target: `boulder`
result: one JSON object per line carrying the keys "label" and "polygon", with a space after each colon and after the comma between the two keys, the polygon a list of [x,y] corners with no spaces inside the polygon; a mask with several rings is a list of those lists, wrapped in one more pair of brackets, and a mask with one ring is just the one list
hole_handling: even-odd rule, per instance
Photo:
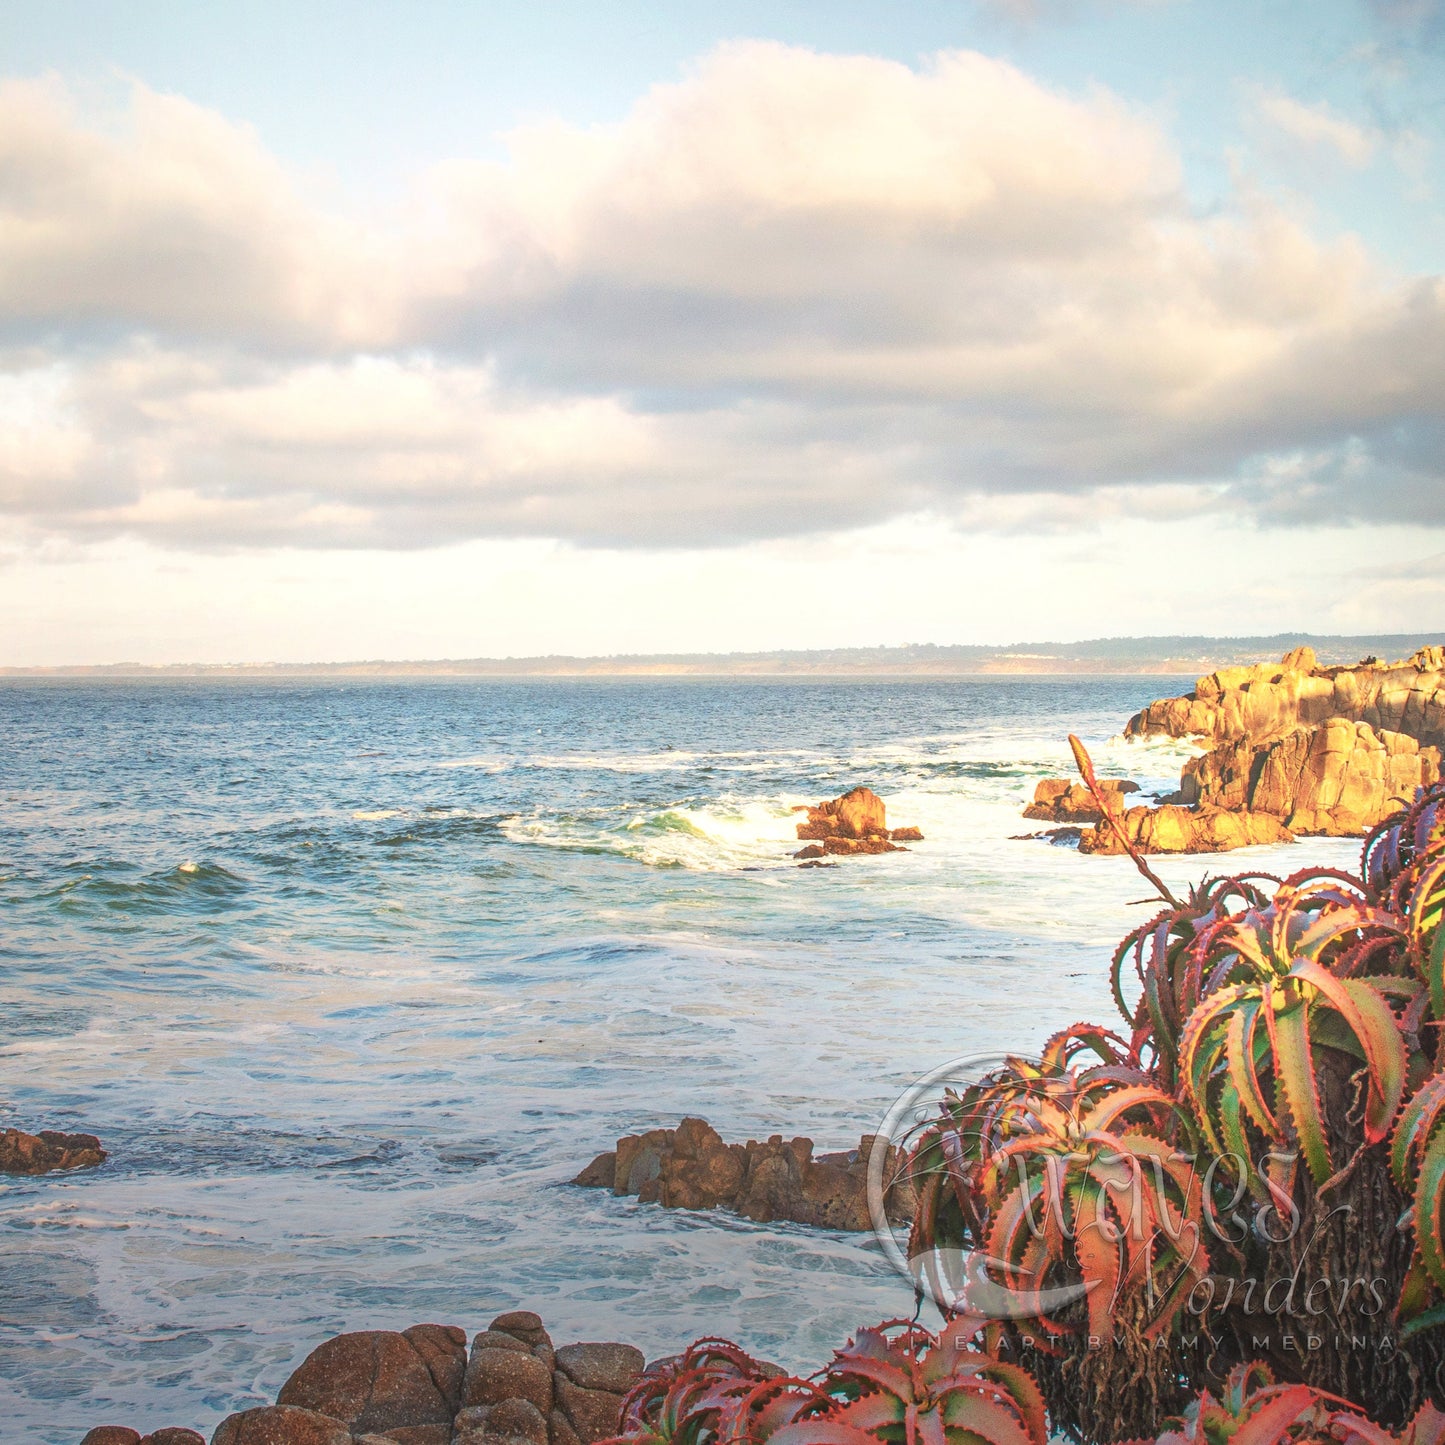
{"label": "boulder", "polygon": [[459,1328],[422,1324],[404,1332],[366,1331],[342,1334],[319,1345],[286,1381],[277,1397],[277,1405],[294,1407],[329,1416],[357,1434],[375,1434],[401,1427],[448,1424],[459,1407],[465,1364],[466,1335]]}
{"label": "boulder", "polygon": [[573,1182],[590,1187],[598,1187],[613,1188],[616,1175],[616,1151],[605,1151],[594,1159]]}
{"label": "boulder", "polygon": [[1164,734],[1177,737],[1196,736],[1217,742],[1246,737],[1261,739],[1286,733],[1301,725],[1316,726],[1332,718],[1368,723],[1372,729],[1400,732],[1427,746],[1445,747],[1445,647],[1425,647],[1403,661],[1381,663],[1369,658],[1351,667],[1321,667],[1313,650],[1305,646],[1286,654],[1280,663],[1221,669],[1197,680],[1193,691],[1180,697],[1156,701],[1136,715],[1125,728],[1125,736]]}
{"label": "boulder", "polygon": [[[1217,808],[1194,808],[1170,804],[1155,808],[1134,807],[1124,814],[1123,822],[1130,839],[1143,854],[1161,854],[1223,852],[1241,847],[1294,842],[1293,835],[1279,819],[1264,813],[1231,811]],[[1080,834],[1079,852],[1104,855],[1118,855],[1126,852],[1112,826],[1102,822]]]}
{"label": "boulder", "polygon": [[641,1351],[630,1345],[619,1343],[577,1343],[562,1347],[556,1353],[556,1369],[578,1387],[587,1390],[608,1392],[620,1396],[625,1395],[643,1371],[646,1361]]}
{"label": "boulder", "polygon": [[204,1437],[197,1431],[183,1427],[166,1427],[143,1436],[139,1445],[207,1445]]}
{"label": "boulder", "polygon": [[[857,787],[835,799],[808,809],[808,822],[798,826],[798,837],[835,835],[849,838],[862,839],[887,830],[886,809],[882,800],[867,787]],[[809,827],[824,830],[815,834],[804,832]]]}
{"label": "boulder", "polygon": [[[1063,824],[1100,822],[1102,815],[1094,798],[1085,785],[1062,779],[1044,779],[1036,786],[1033,802],[1022,812],[1025,818]],[[1100,779],[1099,786],[1122,811],[1123,799],[1127,794],[1139,791],[1138,785],[1132,781],[1120,779]]]}
{"label": "boulder", "polygon": [[523,1400],[533,1405],[545,1420],[552,1408],[554,1355],[551,1341],[539,1317],[530,1311],[511,1311],[498,1316],[487,1329],[475,1335],[463,1382],[462,1399],[463,1406],[494,1406],[510,1400]]}
{"label": "boulder", "polygon": [[556,1379],[557,1410],[569,1425],[573,1435],[584,1445],[616,1435],[620,1424],[623,1394],[604,1390],[583,1388],[573,1384],[566,1375],[559,1372]]}
{"label": "boulder", "polygon": [[1181,793],[1185,801],[1203,806],[1267,813],[1280,819],[1296,835],[1360,836],[1413,798],[1416,789],[1436,783],[1441,774],[1441,750],[1401,733],[1374,729],[1367,723],[1334,717],[1317,726],[1300,726],[1262,743],[1243,738],[1227,742],[1185,765]]}
{"label": "boulder", "polygon": [[109,1157],[96,1136],[80,1133],[70,1134],[47,1130],[31,1135],[14,1128],[6,1128],[0,1135],[0,1173],[35,1175],[95,1166]]}
{"label": "boulder", "polygon": [[129,1427],[108,1425],[91,1428],[82,1439],[81,1445],[138,1445],[142,1437],[139,1432]]}
{"label": "boulder", "polygon": [[[872,1227],[867,1192],[867,1168],[874,1137],[864,1135],[857,1149],[814,1157],[812,1140],[799,1137],[785,1143],[781,1135],[744,1144],[728,1144],[706,1121],[689,1117],[674,1130],[656,1130],[618,1140],[611,1186],[616,1194],[635,1194],[641,1202],[691,1209],[726,1207],[761,1222],[780,1219],[832,1229],[862,1231]],[[914,1192],[902,1174],[903,1158],[893,1146],[887,1146],[885,1206],[891,1218],[911,1218]],[[589,1187],[608,1187],[606,1155],[601,1155],[572,1182]]]}
{"label": "boulder", "polygon": [[624,1136],[618,1140],[615,1155],[613,1192],[617,1194],[638,1194],[646,1184],[658,1177],[664,1152],[670,1151],[672,1143],[672,1130],[654,1130],[639,1136]]}
{"label": "boulder", "polygon": [[354,1445],[354,1435],[343,1423],[328,1415],[291,1406],[280,1405],[257,1408],[234,1414],[222,1421],[212,1436],[211,1445]]}
{"label": "boulder", "polygon": [[454,1445],[549,1445],[550,1436],[548,1419],[531,1402],[521,1399],[511,1399],[494,1405],[469,1407],[460,1412],[455,1423]]}

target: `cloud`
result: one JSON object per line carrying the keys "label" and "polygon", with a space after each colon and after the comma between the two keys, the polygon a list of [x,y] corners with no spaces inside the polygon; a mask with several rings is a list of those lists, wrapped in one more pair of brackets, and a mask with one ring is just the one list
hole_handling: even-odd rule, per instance
{"label": "cloud", "polygon": [[1325,103],[1308,104],[1280,91],[1263,90],[1256,94],[1254,104],[1258,117],[1293,144],[1307,151],[1329,153],[1349,166],[1362,167],[1374,157],[1379,140],[1378,134],[1341,116]]}
{"label": "cloud", "polygon": [[51,80],[0,85],[0,416],[0,510],[51,537],[140,536],[173,544],[416,547],[471,537],[550,536],[590,545],[700,545],[850,528],[922,511],[1004,531],[1121,514],[1228,512],[1282,525],[1388,515],[1443,521],[1435,419],[1445,407],[1445,289],[1437,277],[1399,283],[1349,237],[1325,242],[1266,196],[1242,196],[1232,211],[1201,218],[1189,208],[1169,136],[1106,92],[1066,95],[982,54],[949,52],[920,67],[761,43],[723,45],[607,127],[537,124],[512,133],[504,163],[457,159],[429,169],[396,213],[348,216],[317,207],[251,133],[185,101],[135,88],[123,115],[90,118]]}
{"label": "cloud", "polygon": [[386,301],[389,277],[368,257],[365,237],[309,205],[251,131],[183,98],[132,85],[127,110],[88,124],[59,80],[0,81],[0,315],[10,336],[62,327],[71,334],[122,332],[134,326],[262,345],[302,347],[341,345],[374,333]]}

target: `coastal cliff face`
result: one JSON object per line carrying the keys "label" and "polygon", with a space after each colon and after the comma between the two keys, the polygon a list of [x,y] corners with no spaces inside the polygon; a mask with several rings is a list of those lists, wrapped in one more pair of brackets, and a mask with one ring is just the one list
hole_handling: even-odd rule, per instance
{"label": "coastal cliff face", "polygon": [[[1321,667],[1307,646],[1286,654],[1280,663],[1225,669],[1199,679],[1193,693],[1154,702],[1130,720],[1124,735],[1199,737],[1215,744],[1209,752],[1185,765],[1179,794],[1161,809],[1131,809],[1125,820],[1132,840],[1147,852],[1217,851],[1256,842],[1285,841],[1292,835],[1360,836],[1440,778],[1445,740],[1445,647],[1433,646],[1393,664],[1367,660],[1353,667]],[[1121,852],[1113,831],[1103,824],[1080,842],[1084,852]]]}
{"label": "coastal cliff face", "polygon": [[1403,734],[1429,746],[1445,747],[1445,646],[1424,647],[1404,661],[1384,664],[1369,659],[1352,667],[1320,667],[1313,649],[1303,646],[1285,655],[1280,663],[1222,669],[1197,680],[1195,690],[1181,697],[1156,701],[1134,716],[1125,728],[1125,737],[1156,735],[1198,737],[1219,742],[1242,738],[1261,738],[1336,719],[1367,723],[1372,730]]}
{"label": "coastal cliff face", "polygon": [[1333,717],[1317,727],[1300,726],[1262,743],[1249,738],[1232,740],[1185,765],[1181,785],[1182,800],[1189,805],[1266,814],[1279,819],[1294,834],[1352,836],[1366,831],[1441,776],[1441,751],[1400,732],[1374,729],[1366,722]]}

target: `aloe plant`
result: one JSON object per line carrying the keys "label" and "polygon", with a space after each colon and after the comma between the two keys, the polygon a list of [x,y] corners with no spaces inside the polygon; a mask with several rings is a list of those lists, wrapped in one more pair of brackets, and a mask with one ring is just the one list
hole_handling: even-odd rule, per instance
{"label": "aloe plant", "polygon": [[[1158,1082],[1169,1089],[1175,1085],[1179,1041],[1186,1019],[1199,1001],[1202,985],[1196,940],[1239,908],[1263,907],[1270,897],[1262,884],[1279,884],[1281,880],[1265,873],[1206,879],[1192,889],[1184,903],[1169,907],[1127,935],[1114,953],[1111,968],[1111,985],[1117,1008],[1132,1027],[1134,1051],[1149,1051]],[[1123,973],[1126,962],[1131,962],[1140,988],[1139,1000],[1131,1007],[1124,998]]]}
{"label": "aloe plant", "polygon": [[1041,1393],[1025,1369],[975,1348],[959,1328],[936,1336],[909,1322],[892,1321],[858,1333],[813,1380],[798,1380],[757,1362],[726,1340],[701,1340],[681,1356],[662,1362],[643,1375],[624,1401],[620,1434],[601,1445],[888,1445],[1047,1445],[1047,1419]]}
{"label": "aloe plant", "polygon": [[[1217,1397],[1203,1390],[1184,1414],[1154,1440],[1153,1445],[1297,1445],[1325,1441],[1349,1445],[1402,1445],[1402,1439],[1372,1422],[1350,1401],[1301,1383],[1276,1383],[1270,1369],[1259,1361],[1236,1366],[1227,1377]],[[1444,1417],[1427,1405],[1405,1438],[1412,1445],[1435,1445]]]}
{"label": "aloe plant", "polygon": [[[1059,1357],[1065,1375],[1090,1353],[1112,1355],[1122,1330],[1141,1357],[1140,1380],[1153,1379],[1164,1357],[1152,1347],[1172,1331],[1182,1306],[1209,1266],[1202,1236],[1202,1187],[1194,1163],[1188,1120],[1174,1097],[1156,1087],[1128,1043],[1103,1029],[1078,1024],[1051,1039],[1037,1063],[1015,1058],[948,1100],[918,1140],[910,1165],[920,1195],[909,1252],[935,1283],[935,1299],[992,1322],[1005,1338]],[[1063,1376],[1049,1377],[1050,1402],[1067,1398]]]}
{"label": "aloe plant", "polygon": [[1355,1059],[1364,1094],[1363,1141],[1366,1146],[1385,1140],[1405,1094],[1408,1050],[1400,1019],[1420,990],[1414,979],[1390,971],[1404,933],[1402,919],[1361,897],[1358,884],[1329,874],[1304,875],[1283,884],[1269,904],[1215,922],[1191,944],[1190,974],[1198,980],[1200,998],[1187,1018],[1178,1048],[1178,1088],[1209,1145],[1248,1161],[1259,1156],[1258,1143],[1283,1152],[1297,1142],[1316,1187],[1324,1187],[1336,1170],[1323,1106],[1320,1051],[1327,1048]]}

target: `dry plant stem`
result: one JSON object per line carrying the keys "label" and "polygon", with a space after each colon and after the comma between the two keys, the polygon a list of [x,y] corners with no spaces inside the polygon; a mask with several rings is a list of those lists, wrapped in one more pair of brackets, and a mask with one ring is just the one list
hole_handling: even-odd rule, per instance
{"label": "dry plant stem", "polygon": [[1160,898],[1176,909],[1183,906],[1149,865],[1128,835],[1127,829],[1112,799],[1099,786],[1091,758],[1077,735],[1069,734],[1068,739],[1079,773],[1105,819],[1144,878],[1154,887]]}

